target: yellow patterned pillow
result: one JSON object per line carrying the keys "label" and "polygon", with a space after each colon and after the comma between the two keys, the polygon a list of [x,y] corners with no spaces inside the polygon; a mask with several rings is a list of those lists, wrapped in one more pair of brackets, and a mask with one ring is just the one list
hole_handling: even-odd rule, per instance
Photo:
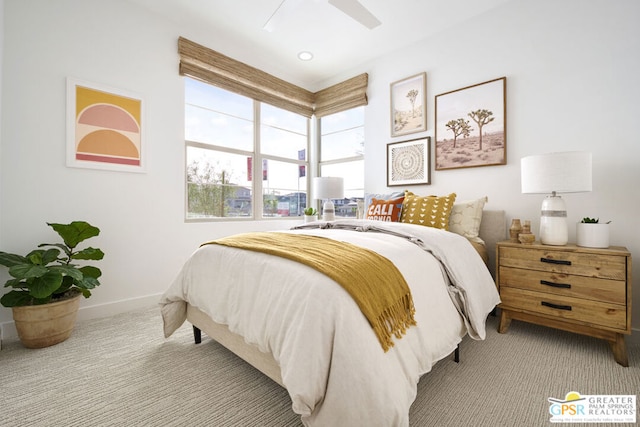
{"label": "yellow patterned pillow", "polygon": [[400,222],[428,226],[445,230],[449,230],[449,220],[452,208],[457,194],[452,193],[447,196],[419,196],[409,191],[406,191],[403,203],[402,212]]}

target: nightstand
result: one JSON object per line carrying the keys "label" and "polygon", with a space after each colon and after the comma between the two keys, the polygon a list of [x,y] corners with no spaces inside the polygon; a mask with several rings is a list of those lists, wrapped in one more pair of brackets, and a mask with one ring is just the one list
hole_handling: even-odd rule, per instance
{"label": "nightstand", "polygon": [[552,246],[537,243],[527,245],[505,241],[496,244],[496,283],[501,299],[501,311],[498,333],[506,333],[512,319],[519,320],[600,338],[609,341],[616,362],[623,366],[629,366],[624,334],[631,334],[631,256],[626,248],[613,246],[605,249],[585,248],[574,245]]}

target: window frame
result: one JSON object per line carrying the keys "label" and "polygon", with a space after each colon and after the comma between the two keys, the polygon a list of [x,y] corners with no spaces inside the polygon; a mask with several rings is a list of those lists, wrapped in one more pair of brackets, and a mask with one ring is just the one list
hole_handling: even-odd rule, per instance
{"label": "window frame", "polygon": [[[264,179],[255,179],[262,176],[262,163],[264,159],[293,164],[297,166],[305,165],[306,186],[305,190],[306,198],[306,206],[310,206],[310,188],[311,184],[310,157],[312,149],[311,119],[299,113],[290,111],[278,106],[257,100],[242,94],[236,94],[252,100],[253,151],[240,149],[184,139],[185,147],[185,155],[183,163],[185,168],[184,179],[185,185],[184,208],[184,221],[190,223],[241,221],[261,221],[266,220],[270,221],[300,219],[303,215],[277,216],[272,217],[264,215]],[[230,216],[193,218],[189,218],[188,163],[188,151],[190,147],[207,150],[245,156],[252,158],[251,203],[252,203],[251,216],[245,217]],[[261,104],[266,104],[298,115],[306,120],[306,140],[305,145],[306,155],[304,160],[287,158],[270,154],[262,154],[261,149],[261,128],[262,124],[261,117]],[[233,92],[221,87],[217,87],[228,92]],[[212,83],[202,81],[202,83],[212,85]],[[193,78],[185,75],[185,78]]]}
{"label": "window frame", "polygon": [[[365,158],[364,145],[361,155],[336,158],[329,160],[322,160],[322,150],[323,146],[322,141],[323,136],[325,136],[322,132],[322,119],[326,118],[329,114],[324,116],[315,118],[316,124],[316,138],[317,144],[315,152],[316,156],[315,167],[315,177],[325,176],[321,174],[323,166],[328,166],[359,161],[364,162]],[[342,111],[338,111],[331,114],[337,114],[357,108],[363,108],[363,120],[361,125],[341,129],[325,134],[328,135],[332,135],[338,133],[351,131],[351,130],[360,128],[364,129],[366,117],[365,116],[366,112],[364,104],[361,106],[355,106]],[[316,208],[321,212],[321,201],[318,200]],[[362,196],[363,202],[365,197],[364,190],[364,183],[363,181]],[[348,217],[336,215],[336,218],[346,218]]]}

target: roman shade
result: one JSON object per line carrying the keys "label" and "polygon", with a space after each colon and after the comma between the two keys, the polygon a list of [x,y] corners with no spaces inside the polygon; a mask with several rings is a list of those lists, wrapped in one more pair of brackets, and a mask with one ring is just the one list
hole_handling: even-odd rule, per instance
{"label": "roman shade", "polygon": [[256,68],[248,65],[184,38],[180,37],[178,41],[178,52],[180,56],[179,74],[198,79],[236,93],[309,117],[315,114],[319,117],[367,104],[366,90],[369,76],[365,73],[315,93],[285,81]]}
{"label": "roman shade", "polygon": [[364,73],[357,76],[327,88],[315,93],[314,98],[315,104],[314,113],[317,117],[321,117],[360,106],[367,105],[367,96],[366,92],[368,83],[368,74]]}

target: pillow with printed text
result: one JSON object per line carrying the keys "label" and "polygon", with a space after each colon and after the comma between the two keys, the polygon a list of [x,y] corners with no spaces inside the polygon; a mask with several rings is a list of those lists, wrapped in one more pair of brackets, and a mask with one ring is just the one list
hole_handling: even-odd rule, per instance
{"label": "pillow with printed text", "polygon": [[368,206],[366,213],[365,218],[369,220],[374,220],[394,222],[399,222],[400,220],[401,212],[404,199],[404,196],[393,199],[382,199],[372,198]]}

